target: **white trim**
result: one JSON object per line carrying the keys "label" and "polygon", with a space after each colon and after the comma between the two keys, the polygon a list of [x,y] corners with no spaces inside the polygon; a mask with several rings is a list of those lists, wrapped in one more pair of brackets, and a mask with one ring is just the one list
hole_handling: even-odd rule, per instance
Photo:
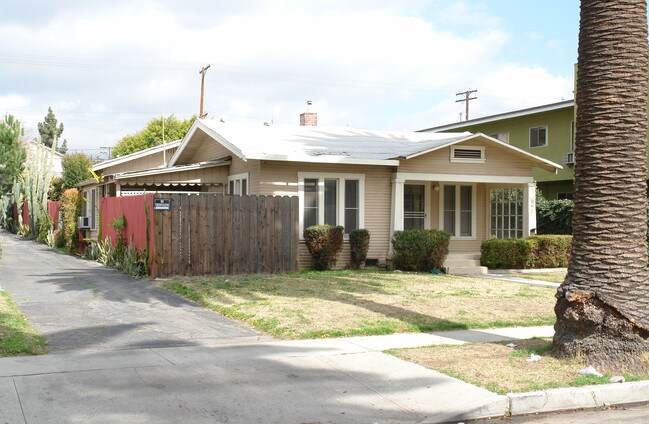
{"label": "white trim", "polygon": [[[440,183],[439,200],[439,229],[444,231],[444,187],[447,186],[455,187],[455,234],[451,234],[451,240],[477,240],[477,206],[476,202],[477,196],[477,185],[474,183],[470,184],[460,183],[444,183]],[[460,187],[467,186],[472,187],[471,224],[471,236],[462,236],[456,235],[461,232],[461,194]]]}
{"label": "white trim", "polygon": [[525,109],[524,109],[498,114],[466,121],[438,126],[417,131],[420,132],[442,132],[457,129],[462,129],[470,126],[487,123],[524,116],[525,116],[567,108],[574,107],[574,99]]}
{"label": "white trim", "polygon": [[135,171],[119,173],[114,175],[115,180],[138,177],[143,176],[163,174],[173,173],[185,171],[229,165],[231,161],[227,160],[220,160],[216,161],[203,162],[187,165],[180,165],[172,167],[167,167],[155,168],[142,171]]}
{"label": "white trim", "polygon": [[247,157],[248,159],[259,160],[264,160],[283,161],[294,162],[317,163],[344,164],[366,165],[389,166],[399,166],[400,164],[399,160],[393,159],[364,159],[345,157],[321,155],[322,156],[296,155],[292,155],[288,156],[284,155],[273,155],[271,154],[255,155],[254,154]]}
{"label": "white trim", "polygon": [[534,183],[533,177],[511,176],[502,176],[455,174],[441,174],[415,173],[397,172],[394,178],[417,181],[434,181],[442,183],[493,183],[516,184]]}
{"label": "white trim", "polygon": [[359,211],[358,228],[364,228],[365,204],[365,174],[322,173],[316,172],[298,172],[298,186],[299,212],[300,240],[303,240],[304,226],[304,179],[318,179],[318,224],[324,224],[324,181],[327,179],[333,179],[337,180],[337,206],[336,210],[337,218],[337,225],[344,227],[345,197],[345,184],[340,182],[347,180],[359,180],[358,207]]}
{"label": "white trim", "polygon": [[185,136],[182,140],[180,145],[170,160],[168,164],[169,167],[174,166],[198,129],[200,129],[215,141],[222,145],[239,158],[245,161],[247,160],[241,151],[241,150],[203,123],[201,119],[196,119]]}
{"label": "white trim", "polygon": [[[485,147],[481,146],[470,146],[466,145],[459,146],[455,145],[450,147],[450,162],[459,163],[484,163],[486,159],[485,152]],[[455,150],[480,150],[480,158],[455,158]]]}
{"label": "white trim", "polygon": [[92,166],[93,171],[97,171],[113,166],[125,163],[134,160],[161,152],[178,146],[181,144],[181,140],[175,141],[156,146],[133,153],[113,159],[110,159],[96,164]]}

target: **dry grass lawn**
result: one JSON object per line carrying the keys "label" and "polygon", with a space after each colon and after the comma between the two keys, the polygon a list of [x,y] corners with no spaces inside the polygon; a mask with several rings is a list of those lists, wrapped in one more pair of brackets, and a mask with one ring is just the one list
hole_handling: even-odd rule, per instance
{"label": "dry grass lawn", "polygon": [[284,275],[221,276],[179,277],[158,283],[224,315],[241,320],[262,331],[281,338],[308,338],[429,331],[451,329],[546,325],[554,323],[555,289],[530,286],[494,280],[457,276],[375,271],[332,271],[328,272],[306,272]]}
{"label": "dry grass lawn", "polygon": [[[551,339],[532,339],[513,342],[517,345],[514,349],[505,346],[508,342],[496,343],[481,343],[451,346],[445,345],[411,349],[395,349],[387,352],[398,357],[441,372],[500,394],[512,392],[523,392],[561,387],[570,387],[597,384],[609,383],[611,376],[606,374],[602,377],[578,374],[579,370],[585,368],[586,364],[581,359],[557,359],[550,354]],[[632,381],[649,378],[649,376],[639,376],[625,375],[626,381]],[[537,362],[527,361],[531,354],[541,355],[541,360]]]}

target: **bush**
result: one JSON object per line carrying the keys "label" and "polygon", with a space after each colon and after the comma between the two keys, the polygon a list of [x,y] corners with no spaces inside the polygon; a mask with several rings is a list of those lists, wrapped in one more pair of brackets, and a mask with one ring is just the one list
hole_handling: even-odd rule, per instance
{"label": "bush", "polygon": [[317,225],[309,227],[304,230],[304,237],[308,249],[314,261],[314,268],[317,270],[328,270],[335,266],[337,259],[337,254],[342,250],[344,229],[342,226]]}
{"label": "bush", "polygon": [[484,241],[481,245],[481,265],[489,268],[504,269],[520,269],[533,267],[533,259],[532,255],[533,247],[533,243],[526,239],[490,239]]}
{"label": "bush", "polygon": [[545,236],[533,236],[522,239],[490,239],[483,242],[481,246],[481,265],[489,268],[502,269],[551,268],[558,267],[564,267],[568,266],[571,236],[561,235],[547,235]]}
{"label": "bush", "polygon": [[448,253],[450,238],[450,234],[445,232],[433,229],[429,230],[417,229],[412,230],[402,231],[395,231],[392,242],[394,254],[392,258],[395,268],[402,270],[427,271],[434,269],[442,269],[444,261]]}
{"label": "bush", "polygon": [[51,228],[53,228],[53,222],[46,211],[42,211],[42,212],[37,222],[38,230],[38,234],[37,241],[41,243],[47,243],[48,237],[50,233]]}
{"label": "bush", "polygon": [[55,231],[54,235],[53,246],[57,248],[61,248],[65,247],[66,243],[65,234],[63,230],[64,229],[60,229]]}
{"label": "bush", "polygon": [[63,231],[65,238],[65,243],[71,252],[74,252],[78,251],[79,243],[77,224],[77,220],[81,213],[82,197],[78,190],[73,188],[64,191],[60,203],[60,212],[63,218]]}
{"label": "bush", "polygon": [[351,254],[350,265],[350,269],[359,269],[360,267],[366,260],[369,247],[370,235],[369,231],[365,229],[356,229],[351,231],[349,235],[350,249],[350,256]]}
{"label": "bush", "polygon": [[536,206],[537,224],[537,234],[559,234],[568,235],[572,234],[572,220],[574,205],[573,200],[547,200],[540,195],[540,192],[537,192],[537,202]]}

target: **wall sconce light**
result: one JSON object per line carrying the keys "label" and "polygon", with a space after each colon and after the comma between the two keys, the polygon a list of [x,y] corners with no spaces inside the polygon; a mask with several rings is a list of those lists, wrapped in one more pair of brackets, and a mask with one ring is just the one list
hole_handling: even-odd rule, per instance
{"label": "wall sconce light", "polygon": [[440,189],[439,185],[436,185],[433,187],[434,191],[439,191]]}

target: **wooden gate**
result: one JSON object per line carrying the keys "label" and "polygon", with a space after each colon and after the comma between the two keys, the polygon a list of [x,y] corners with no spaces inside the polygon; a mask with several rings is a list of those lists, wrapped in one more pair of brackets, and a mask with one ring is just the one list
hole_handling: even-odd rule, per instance
{"label": "wooden gate", "polygon": [[155,276],[217,274],[280,273],[298,270],[299,207],[297,197],[220,195],[216,194],[156,194],[155,199],[170,199],[170,211],[153,211],[155,239],[154,268]]}

